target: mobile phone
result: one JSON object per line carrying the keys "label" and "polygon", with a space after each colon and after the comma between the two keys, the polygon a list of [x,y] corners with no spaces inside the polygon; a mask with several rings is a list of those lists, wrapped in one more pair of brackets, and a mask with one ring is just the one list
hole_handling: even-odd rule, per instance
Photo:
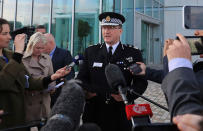
{"label": "mobile phone", "polygon": [[141,67],[137,64],[136,63],[132,65],[128,68],[133,72],[134,76],[135,75],[141,72],[142,71]]}
{"label": "mobile phone", "polygon": [[[191,49],[191,55],[198,55],[203,54],[203,37],[201,36],[183,36],[186,38]],[[178,37],[175,39],[180,39]]]}
{"label": "mobile phone", "polygon": [[133,131],[179,131],[176,125],[172,123],[149,123],[151,124],[138,125],[134,127]]}
{"label": "mobile phone", "polygon": [[185,29],[203,29],[203,16],[202,18],[203,12],[203,6],[184,6],[183,9],[183,25]]}

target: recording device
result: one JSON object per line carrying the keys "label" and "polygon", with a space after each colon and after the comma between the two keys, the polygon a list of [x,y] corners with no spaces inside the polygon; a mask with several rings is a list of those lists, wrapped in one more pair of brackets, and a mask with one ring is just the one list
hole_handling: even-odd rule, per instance
{"label": "recording device", "polygon": [[70,80],[62,89],[61,93],[53,107],[51,112],[50,117],[47,122],[47,124],[43,127],[42,127],[41,131],[74,131],[79,127],[80,117],[83,111],[85,100],[85,96],[83,91],[81,87],[77,84],[79,82],[75,80]]}
{"label": "recording device", "polygon": [[25,44],[24,51],[26,48],[30,38],[35,32],[35,27],[33,26],[27,26],[22,28],[21,28],[11,32],[11,36],[13,41],[15,39],[16,35],[24,33],[25,34],[26,34]]}
{"label": "recording device", "polygon": [[81,55],[76,55],[73,60],[73,62],[72,62],[68,65],[67,65],[66,69],[68,70],[70,68],[76,66],[74,65],[79,65],[79,61],[83,59]]}
{"label": "recording device", "polygon": [[135,64],[132,65],[127,68],[131,71],[133,71],[131,72],[135,75],[141,72],[142,70],[139,65],[135,63]]}
{"label": "recording device", "polygon": [[185,29],[203,29],[203,16],[202,18],[203,10],[203,6],[184,6],[183,9],[183,25]]}
{"label": "recording device", "polygon": [[[191,55],[198,55],[203,54],[203,37],[201,36],[184,36],[188,42],[189,45],[191,49]],[[179,40],[179,38],[177,37],[175,38]]]}
{"label": "recording device", "polygon": [[150,116],[151,118],[153,114],[152,112],[149,104],[133,104],[131,105],[126,105],[125,109],[126,111],[127,119],[132,121],[133,128],[138,125],[140,125],[144,123],[146,124],[147,123],[151,123],[149,117]]}
{"label": "recording device", "polygon": [[147,104],[140,104],[128,105],[128,103],[125,93],[126,95],[126,83],[123,75],[120,69],[117,65],[112,64],[108,64],[105,69],[105,73],[109,86],[115,90],[116,89],[122,89],[120,90],[124,92],[119,92],[121,95],[126,105],[126,114],[129,121],[131,119],[133,125],[133,130],[146,131],[170,131],[178,131],[177,126],[171,123],[151,123],[149,117],[150,116],[152,116],[152,112],[149,105]]}
{"label": "recording device", "polygon": [[106,66],[105,69],[105,73],[107,80],[107,81],[113,92],[114,93],[119,93],[122,97],[123,100],[125,104],[128,104],[128,101],[126,97],[127,90],[126,86],[126,82],[124,77],[120,69],[117,65],[113,64],[110,64]]}

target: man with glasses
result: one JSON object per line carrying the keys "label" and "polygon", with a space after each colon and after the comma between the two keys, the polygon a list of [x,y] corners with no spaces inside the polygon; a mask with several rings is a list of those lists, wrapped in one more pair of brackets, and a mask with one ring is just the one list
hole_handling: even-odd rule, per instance
{"label": "man with glasses", "polygon": [[[126,80],[127,86],[133,89],[136,93],[142,94],[146,89],[147,85],[147,81],[141,76],[133,76],[130,71],[124,69],[138,61],[142,61],[142,56],[139,50],[121,43],[120,38],[123,30],[122,25],[125,21],[124,16],[120,14],[112,12],[105,12],[99,15],[99,19],[101,22],[102,35],[105,43],[94,45],[90,47],[85,50],[83,64],[81,65],[79,73],[77,77],[79,79],[83,82],[83,87],[86,93],[86,101],[85,110],[83,116],[83,123],[93,122],[99,125],[103,131],[131,131],[131,122],[127,120],[125,110],[125,106],[121,96],[111,91],[106,79],[105,72],[105,68],[109,63],[118,65],[123,73]],[[127,92],[127,97],[129,102],[132,103],[138,97],[134,95]]]}

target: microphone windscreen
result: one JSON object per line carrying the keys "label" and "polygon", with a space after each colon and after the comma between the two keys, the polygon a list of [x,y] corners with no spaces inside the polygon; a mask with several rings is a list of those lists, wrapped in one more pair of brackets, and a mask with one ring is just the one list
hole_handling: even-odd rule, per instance
{"label": "microphone windscreen", "polygon": [[85,124],[81,125],[78,131],[101,131],[101,129],[97,124],[93,123],[83,123]]}
{"label": "microphone windscreen", "polygon": [[126,86],[126,82],[122,72],[118,66],[114,64],[110,64],[106,66],[105,69],[105,73],[107,80],[107,81],[109,85],[112,89],[116,89],[119,85],[124,87]]}
{"label": "microphone windscreen", "polygon": [[53,107],[51,113],[50,117],[47,122],[47,123],[42,129],[42,131],[73,131],[77,128],[78,128],[80,120],[80,117],[82,113],[84,108],[85,98],[84,93],[82,89],[76,82],[76,80],[71,80],[67,82],[67,83],[62,89],[61,93]]}
{"label": "microphone windscreen", "polygon": [[140,116],[144,116],[148,115],[148,116],[152,117],[153,114],[149,104],[134,104],[130,105],[126,105],[126,111],[127,119],[130,120],[132,116],[133,117]]}

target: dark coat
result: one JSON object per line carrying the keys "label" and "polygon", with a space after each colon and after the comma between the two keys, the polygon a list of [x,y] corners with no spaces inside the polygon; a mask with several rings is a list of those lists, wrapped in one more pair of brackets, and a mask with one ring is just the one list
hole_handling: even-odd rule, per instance
{"label": "dark coat", "polygon": [[201,96],[202,98],[203,94],[201,94],[200,89],[202,85],[199,85],[199,84],[196,78],[195,74],[192,69],[181,67],[182,68],[178,68],[168,73],[168,74],[163,81],[162,85],[162,89],[164,92],[166,96],[170,112],[172,117],[178,115],[190,113],[188,114],[201,114],[203,110],[203,103],[201,100]]}
{"label": "dark coat", "polygon": [[163,61],[163,69],[155,69],[148,67],[146,69],[146,75],[145,75],[147,80],[152,80],[150,81],[156,82],[160,84],[162,83],[162,81],[167,74],[168,72],[168,61],[167,56],[164,56]]}
{"label": "dark coat", "polygon": [[[105,44],[97,44],[99,45],[94,45],[86,49],[85,51],[83,63],[80,68],[79,75],[78,73],[77,79],[80,79],[83,83],[83,88],[88,91],[92,92],[96,92],[97,96],[88,100],[86,104],[85,109],[83,116],[83,122],[94,122],[98,124],[104,131],[109,131],[107,130],[116,131],[131,130],[130,123],[126,118],[125,110],[125,106],[123,102],[118,102],[109,96],[111,91],[106,79],[105,72],[105,68],[109,63],[107,57],[107,50]],[[124,45],[120,43],[111,58],[110,63],[118,65],[123,73],[126,80],[128,86],[141,95],[146,89],[147,85],[147,81],[143,77],[139,76],[133,76],[129,70],[123,70],[127,67],[135,63],[135,62],[142,61],[142,57],[141,52],[137,49]],[[138,97],[133,95],[128,92],[127,98],[131,102]],[[107,98],[110,98],[109,104],[106,104],[105,102]],[[130,84],[133,82],[133,85]]]}
{"label": "dark coat", "polygon": [[[7,64],[4,60],[0,59],[0,109],[2,109],[6,112],[10,112],[8,116],[3,117],[2,122],[0,125],[0,129],[7,128],[12,126],[16,126],[25,122],[25,113],[24,96],[26,81],[25,75],[29,75],[29,74],[26,70],[23,64],[21,62],[20,64],[13,59],[12,58],[12,52],[11,52],[7,50],[3,50],[3,54],[8,58],[9,62]],[[43,87],[43,83],[41,79],[33,79],[31,76],[29,79],[29,88],[26,90],[33,90],[31,89],[40,90],[48,87]]]}
{"label": "dark coat", "polygon": [[[56,47],[56,48],[53,55],[52,60],[53,68],[55,73],[58,69],[59,69],[65,66],[70,64],[73,60],[72,56],[71,56],[70,52],[64,49]],[[58,88],[51,96],[51,107],[53,106],[57,99],[60,94],[61,90],[61,88]],[[66,77],[66,80],[69,80],[74,78],[75,77],[75,73],[73,67],[71,71]],[[60,83],[60,80],[59,82],[57,79],[56,84]]]}

